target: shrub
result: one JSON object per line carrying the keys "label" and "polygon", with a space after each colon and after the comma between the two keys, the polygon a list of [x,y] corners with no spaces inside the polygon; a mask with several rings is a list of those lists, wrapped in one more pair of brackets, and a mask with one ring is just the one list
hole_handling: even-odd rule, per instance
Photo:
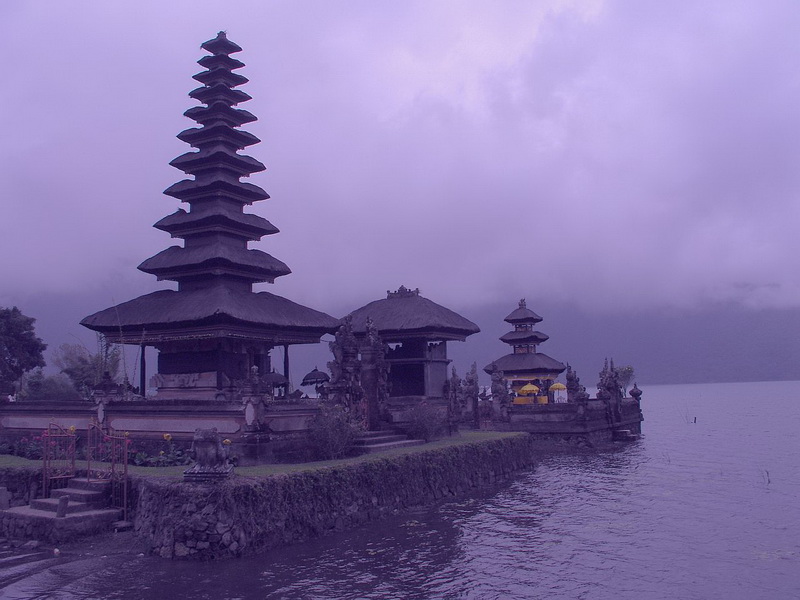
{"label": "shrub", "polygon": [[14,454],[21,457],[33,460],[40,460],[43,456],[43,444],[41,436],[34,436],[30,438],[24,437],[18,440],[14,445]]}
{"label": "shrub", "polygon": [[162,435],[163,441],[152,443],[148,446],[142,444],[137,448],[130,448],[129,459],[129,463],[139,466],[150,466],[159,467],[183,465],[187,465],[193,462],[191,457],[188,451],[182,448],[174,442],[171,434],[167,433]]}
{"label": "shrub", "polygon": [[423,401],[408,411],[407,416],[408,421],[406,432],[412,439],[421,439],[427,442],[441,435],[445,431],[446,424],[444,415],[434,407]]}
{"label": "shrub", "polygon": [[322,460],[336,459],[346,456],[352,452],[357,432],[356,427],[350,423],[348,415],[340,405],[330,406],[322,404],[317,415],[310,421],[309,436],[309,446],[313,457]]}

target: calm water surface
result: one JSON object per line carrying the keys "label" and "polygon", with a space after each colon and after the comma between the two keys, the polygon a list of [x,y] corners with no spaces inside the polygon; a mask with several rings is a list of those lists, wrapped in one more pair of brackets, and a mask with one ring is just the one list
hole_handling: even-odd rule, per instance
{"label": "calm water surface", "polygon": [[86,560],[63,558],[0,590],[3,598],[199,598],[207,599],[266,598],[384,598],[755,599],[800,598],[800,468],[797,457],[800,422],[800,382],[647,386],[643,400],[645,436],[639,441],[597,454],[557,455],[543,459],[536,467],[502,486],[467,499],[408,514],[352,531],[252,558],[216,563],[184,563],[124,555]]}

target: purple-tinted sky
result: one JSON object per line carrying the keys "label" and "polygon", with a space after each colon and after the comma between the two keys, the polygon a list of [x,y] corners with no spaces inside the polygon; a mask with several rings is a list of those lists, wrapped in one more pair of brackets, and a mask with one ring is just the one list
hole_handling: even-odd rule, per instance
{"label": "purple-tinted sky", "polygon": [[722,300],[758,307],[800,307],[800,109],[800,2],[788,1],[575,1],[235,2],[205,1],[56,2],[4,0],[0,6],[0,52],[5,57],[0,90],[0,252],[0,306],[19,304],[38,294],[91,294],[98,300],[83,315],[163,286],[134,267],[174,242],[150,225],[180,205],[160,192],[183,176],[167,163],[189,148],[173,136],[193,123],[181,115],[196,102],[188,98],[203,43],[222,28],[239,45],[251,101],[242,105],[260,118],[245,128],[264,140],[247,151],[269,168],[251,179],[273,197],[248,209],[269,219],[283,231],[254,245],[288,263],[294,272],[267,289],[338,316],[403,284],[421,288],[425,296],[458,309],[522,297],[569,301],[589,311],[702,306]]}

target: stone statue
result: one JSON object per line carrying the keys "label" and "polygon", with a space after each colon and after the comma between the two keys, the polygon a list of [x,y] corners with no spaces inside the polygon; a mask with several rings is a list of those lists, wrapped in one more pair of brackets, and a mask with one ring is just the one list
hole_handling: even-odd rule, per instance
{"label": "stone statue", "polygon": [[444,394],[448,401],[448,420],[450,424],[450,428],[452,432],[457,432],[462,418],[465,404],[464,389],[464,385],[461,379],[457,374],[455,367],[452,367],[452,375],[445,383]]}
{"label": "stone statue", "polygon": [[479,394],[479,386],[477,370],[477,364],[473,363],[469,371],[465,377],[463,387],[464,403],[470,405],[473,413],[473,421],[475,428],[480,429]]}
{"label": "stone statue", "polygon": [[364,391],[361,385],[361,362],[358,358],[359,350],[358,343],[352,331],[352,320],[350,316],[343,318],[343,323],[335,335],[335,340],[328,345],[335,359],[327,364],[332,376],[328,388],[328,399],[331,403],[343,406],[352,423],[363,424],[366,418],[366,407]]}
{"label": "stone statue", "polygon": [[225,478],[233,472],[233,467],[229,461],[229,440],[222,441],[216,428],[208,429],[198,429],[195,432],[190,452],[194,458],[195,464],[184,472],[184,479],[194,481],[211,481]]}
{"label": "stone statue", "polygon": [[598,389],[597,397],[605,403],[607,408],[607,413],[611,422],[616,422],[621,421],[621,404],[623,393],[616,370],[612,359],[610,363],[608,359],[605,359],[604,367],[600,374],[600,380],[597,385]]}
{"label": "stone statue", "polygon": [[640,403],[640,400],[643,392],[642,391],[635,382],[633,387],[630,391],[630,396],[638,403]]}
{"label": "stone statue", "polygon": [[366,337],[361,347],[361,366],[359,376],[359,381],[366,403],[365,411],[366,425],[368,430],[378,430],[386,408],[386,402],[388,398],[388,378],[389,366],[385,358],[388,347],[381,338],[377,328],[369,317],[366,323]]}
{"label": "stone statue", "polygon": [[507,421],[509,418],[509,412],[510,396],[508,392],[507,380],[504,377],[503,372],[499,370],[496,364],[492,364],[491,389],[492,397],[499,409],[502,420]]}
{"label": "stone statue", "polygon": [[566,382],[568,402],[573,403],[581,403],[585,404],[589,399],[589,395],[586,391],[585,387],[580,383],[580,379],[570,365],[567,363]]}

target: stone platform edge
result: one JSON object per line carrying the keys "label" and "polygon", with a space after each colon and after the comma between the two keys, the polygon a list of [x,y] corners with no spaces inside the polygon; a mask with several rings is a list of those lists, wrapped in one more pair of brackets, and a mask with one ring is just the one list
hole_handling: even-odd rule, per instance
{"label": "stone platform edge", "polygon": [[[462,496],[473,490],[505,480],[516,472],[533,466],[535,457],[542,451],[532,435],[521,433],[498,439],[472,441],[457,445],[386,457],[378,455],[367,461],[286,474],[252,477],[237,475],[224,482],[209,484],[188,483],[180,480],[134,474],[129,476],[128,498],[135,533],[146,542],[152,554],[166,558],[205,560],[245,556],[351,528],[413,507],[428,506],[445,499]],[[11,506],[24,506],[40,495],[41,469],[27,466],[0,467],[0,487],[6,487]],[[44,539],[53,537],[40,532],[37,523],[29,522],[24,539]],[[100,531],[73,532],[62,537],[74,538]]]}
{"label": "stone platform edge", "polygon": [[440,500],[462,496],[471,490],[508,479],[514,472],[533,466],[537,446],[530,435],[519,434],[499,439],[478,441],[351,464],[294,473],[253,478],[237,476],[223,483],[205,485],[138,477],[134,531],[149,543],[151,553],[166,558],[205,560],[238,557],[302,541],[360,525],[414,507],[431,505]]}

